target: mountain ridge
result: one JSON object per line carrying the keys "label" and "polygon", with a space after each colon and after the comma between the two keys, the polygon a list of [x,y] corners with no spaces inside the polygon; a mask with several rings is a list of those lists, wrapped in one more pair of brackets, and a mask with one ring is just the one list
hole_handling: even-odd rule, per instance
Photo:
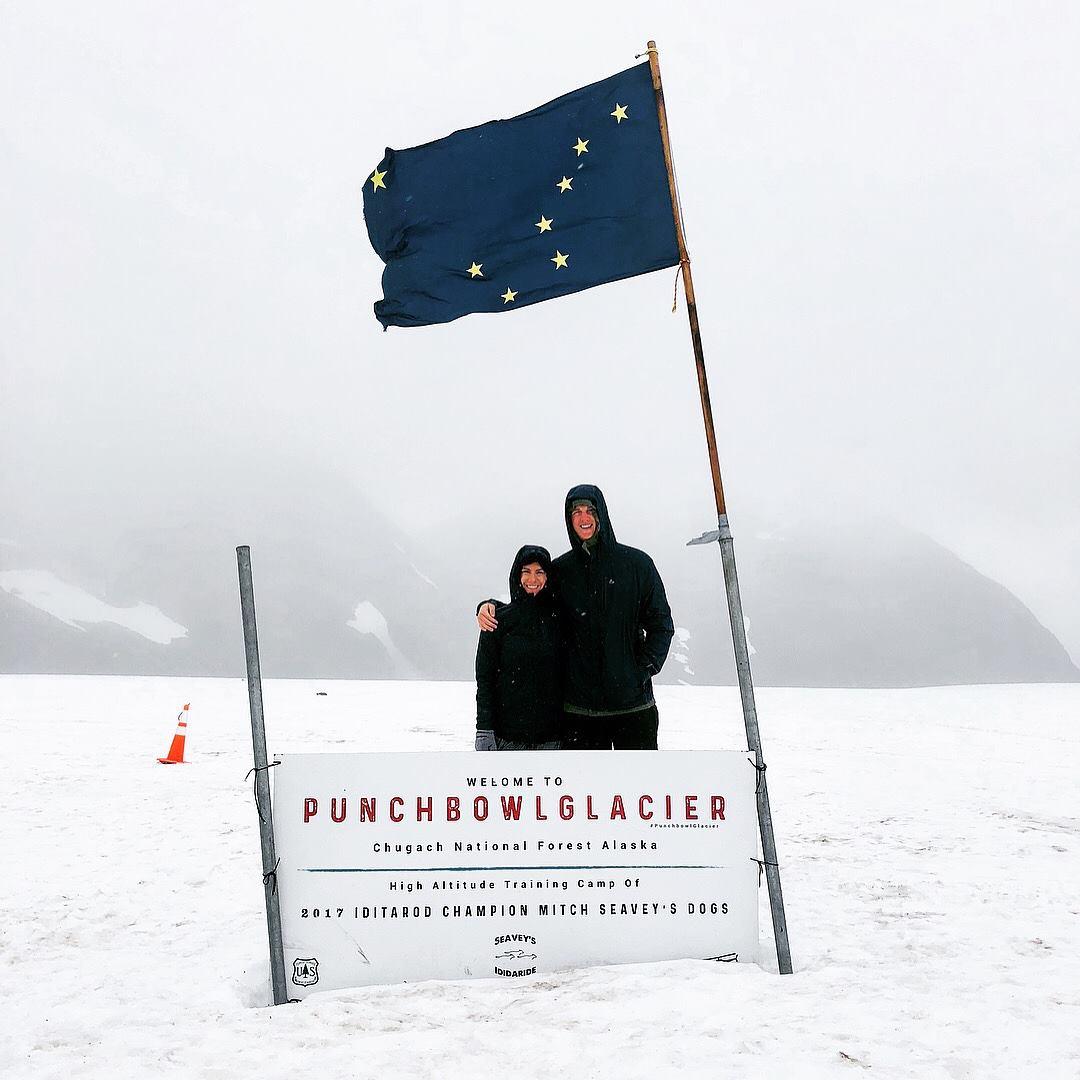
{"label": "mountain ridge", "polygon": [[[292,464],[247,485],[243,499],[203,496],[194,482],[182,493],[183,522],[111,528],[108,513],[76,534],[61,529],[18,537],[0,546],[0,670],[10,673],[241,675],[244,670],[234,549],[240,539],[252,548],[263,672],[267,677],[470,679],[477,632],[472,613],[505,572],[491,553],[518,546],[517,530],[506,520],[479,538],[473,521],[409,537],[351,483],[325,472]],[[761,685],[836,686],[903,686],[1007,682],[1067,682],[1080,680],[1080,672],[1057,639],[1010,590],[975,570],[931,538],[880,518],[822,529],[801,518],[779,525],[747,517],[738,545],[741,590],[749,623],[754,678]],[[649,550],[664,576],[679,632],[679,645],[659,681],[731,685],[735,680],[720,560],[672,538],[678,527],[631,516],[627,536]],[[162,645],[117,624],[84,620],[71,627],[18,594],[19,573],[44,571],[116,609],[145,603],[188,632]]]}

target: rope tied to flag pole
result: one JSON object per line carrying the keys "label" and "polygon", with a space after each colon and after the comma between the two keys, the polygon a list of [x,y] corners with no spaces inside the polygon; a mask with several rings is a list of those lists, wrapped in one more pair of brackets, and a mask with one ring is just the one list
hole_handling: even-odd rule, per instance
{"label": "rope tied to flag pole", "polygon": [[779,863],[756,858],[756,857],[751,856],[751,861],[757,864],[759,873],[758,886],[760,889],[762,876],[766,867],[771,867],[775,869],[779,869]]}
{"label": "rope tied to flag pole", "polygon": [[763,760],[760,764],[753,759],[747,758],[747,761],[757,774],[755,791],[755,795],[760,795],[761,791],[761,786],[764,781],[764,775],[767,769],[767,765]]}

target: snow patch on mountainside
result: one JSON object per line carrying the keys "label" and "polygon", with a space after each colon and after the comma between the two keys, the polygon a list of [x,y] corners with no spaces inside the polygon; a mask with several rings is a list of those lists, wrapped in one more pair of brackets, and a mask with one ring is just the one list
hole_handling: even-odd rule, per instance
{"label": "snow patch on mountainside", "polygon": [[146,639],[159,644],[166,644],[189,635],[187,629],[153,606],[142,602],[130,607],[118,607],[108,604],[79,587],[59,579],[49,571],[33,570],[0,570],[0,588],[73,628],[85,632],[85,624],[112,623],[120,626]]}
{"label": "snow patch on mountainside", "polygon": [[756,655],[757,651],[753,645],[750,638],[750,618],[744,614],[743,620],[744,630],[749,657]]}
{"label": "snow patch on mountainside", "polygon": [[369,601],[363,600],[356,606],[353,617],[345,624],[359,633],[373,636],[382,644],[401,674],[414,676],[418,673],[414,666],[395,644],[390,634],[387,620],[380,610]]}
{"label": "snow patch on mountainside", "polygon": [[437,584],[414,565],[415,564],[410,563],[410,569],[426,583],[436,590],[438,589]]}
{"label": "snow patch on mountainside", "polygon": [[409,558],[407,551],[401,544],[396,543],[392,546],[408,561],[409,567],[419,578],[434,589],[438,590],[438,585],[418,568]]}
{"label": "snow patch on mountainside", "polygon": [[680,678],[679,682],[684,685],[689,685],[687,679],[694,675],[690,655],[690,642],[691,634],[688,629],[681,627],[676,627],[672,646],[669,655],[669,660],[679,666],[683,675],[688,678]]}

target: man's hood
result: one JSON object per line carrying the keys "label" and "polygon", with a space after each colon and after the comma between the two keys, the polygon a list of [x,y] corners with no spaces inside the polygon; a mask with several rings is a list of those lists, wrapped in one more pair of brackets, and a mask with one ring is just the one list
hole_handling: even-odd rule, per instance
{"label": "man's hood", "polygon": [[522,567],[531,563],[539,563],[548,575],[548,581],[543,591],[537,594],[537,598],[551,595],[552,585],[552,570],[550,553],[540,545],[525,545],[520,549],[515,557],[510,573],[509,581],[511,601],[516,601],[524,598],[532,599],[521,584],[521,573]]}
{"label": "man's hood", "polygon": [[588,499],[595,504],[598,518],[597,537],[600,546],[616,543],[616,538],[609,517],[605,499],[602,492],[596,485],[582,484],[571,488],[566,497],[564,507],[565,522],[571,547],[575,550],[580,550],[583,543],[574,530],[571,519],[572,506],[577,499]]}

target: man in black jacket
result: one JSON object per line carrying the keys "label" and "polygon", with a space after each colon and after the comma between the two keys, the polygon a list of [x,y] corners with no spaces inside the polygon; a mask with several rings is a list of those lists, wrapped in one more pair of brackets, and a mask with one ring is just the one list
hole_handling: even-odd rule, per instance
{"label": "man in black jacket", "polygon": [[[554,561],[557,588],[569,644],[564,710],[563,749],[657,749],[658,715],[650,679],[662,669],[675,631],[663,584],[649,555],[617,542],[602,491],[593,485],[578,485],[567,493],[563,512],[572,549]],[[496,624],[494,605],[485,604],[477,617],[482,629],[492,629]]]}

